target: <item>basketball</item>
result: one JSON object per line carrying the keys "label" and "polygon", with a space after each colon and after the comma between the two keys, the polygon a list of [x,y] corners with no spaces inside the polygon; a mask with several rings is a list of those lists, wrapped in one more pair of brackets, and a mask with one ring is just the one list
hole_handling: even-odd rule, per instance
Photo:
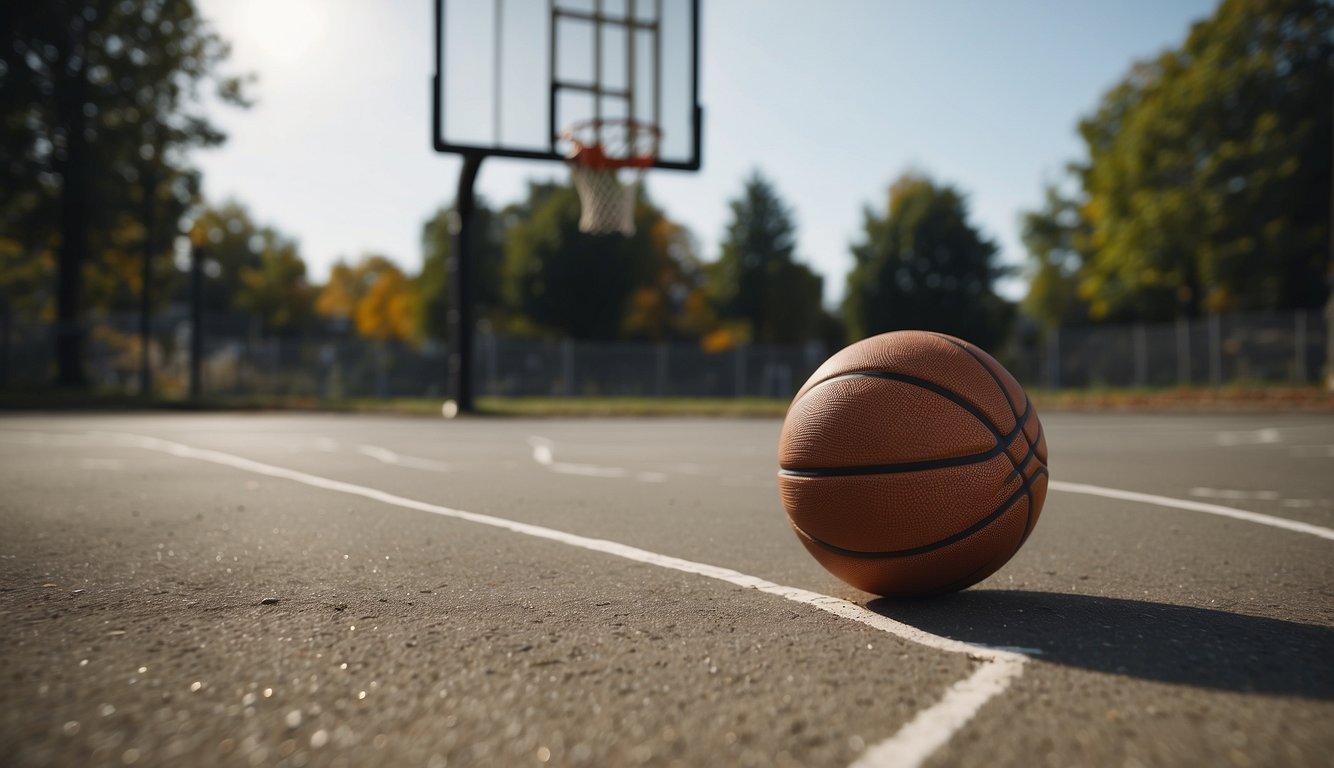
{"label": "basketball", "polygon": [[897,331],[865,339],[841,350],[820,366],[796,394],[787,412],[779,444],[779,489],[790,522],[802,544],[828,571],[857,589],[888,597],[929,595],[965,589],[997,571],[1018,551],[1037,523],[1047,488],[1047,446],[1038,416],[1018,381],[985,351],[949,335],[922,331]]}

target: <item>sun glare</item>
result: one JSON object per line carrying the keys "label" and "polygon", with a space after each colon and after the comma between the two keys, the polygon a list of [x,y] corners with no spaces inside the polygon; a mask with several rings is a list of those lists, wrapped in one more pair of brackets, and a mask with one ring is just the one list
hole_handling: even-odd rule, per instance
{"label": "sun glare", "polygon": [[326,27],[327,5],[316,0],[254,0],[248,3],[244,15],[244,40],[252,44],[257,53],[267,59],[289,62],[300,60],[322,37]]}

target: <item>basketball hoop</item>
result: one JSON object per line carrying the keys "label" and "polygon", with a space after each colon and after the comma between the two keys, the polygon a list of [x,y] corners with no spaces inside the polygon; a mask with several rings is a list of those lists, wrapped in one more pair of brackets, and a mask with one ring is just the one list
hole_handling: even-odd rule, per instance
{"label": "basketball hoop", "polygon": [[646,171],[655,163],[661,131],[657,126],[624,118],[591,120],[579,123],[562,133],[561,138],[566,145],[566,157],[581,204],[580,231],[591,234],[619,234],[630,236],[635,233],[634,212],[639,186]]}

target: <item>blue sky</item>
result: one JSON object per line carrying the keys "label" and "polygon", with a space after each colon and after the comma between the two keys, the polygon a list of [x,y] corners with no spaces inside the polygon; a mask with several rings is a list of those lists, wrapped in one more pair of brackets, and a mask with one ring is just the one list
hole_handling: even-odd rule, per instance
{"label": "blue sky", "polygon": [[[998,243],[1007,262],[1023,262],[1018,216],[1040,202],[1043,181],[1054,180],[1080,149],[1074,125],[1133,63],[1183,40],[1191,22],[1211,13],[1213,0],[1092,2],[949,0],[703,0],[701,97],[705,108],[704,169],[698,173],[654,172],[647,183],[655,200],[696,234],[704,259],[715,259],[732,200],[751,170],[764,172],[792,209],[798,226],[799,256],[826,277],[826,301],[839,300],[866,205],[883,209],[888,184],[904,170],[921,170],[964,191],[975,224]],[[439,206],[452,202],[460,161],[430,148],[430,78],[433,68],[432,0],[199,0],[203,13],[234,46],[230,69],[255,72],[257,105],[249,111],[215,110],[231,139],[224,147],[197,155],[210,199],[236,198],[258,218],[297,239],[314,278],[323,280],[336,259],[381,252],[414,273],[421,265],[420,226]],[[565,176],[563,166],[492,158],[483,163],[477,187],[490,203],[500,205],[520,199],[527,179]],[[1024,294],[1019,280],[1004,286],[1011,298]]]}

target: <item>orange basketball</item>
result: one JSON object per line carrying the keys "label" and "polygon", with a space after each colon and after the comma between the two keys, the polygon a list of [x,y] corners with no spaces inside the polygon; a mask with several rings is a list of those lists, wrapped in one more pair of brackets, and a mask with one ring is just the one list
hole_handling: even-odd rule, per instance
{"label": "orange basketball", "polygon": [[789,520],[802,543],[827,570],[858,589],[886,596],[913,596],[965,589],[995,572],[1015,554],[1036,525],[1047,490],[1047,449],[1040,421],[1022,388],[1006,370],[983,350],[948,335],[919,331],[897,331],[862,340],[838,352],[817,369],[795,397],[787,413],[779,445],[779,489]]}

